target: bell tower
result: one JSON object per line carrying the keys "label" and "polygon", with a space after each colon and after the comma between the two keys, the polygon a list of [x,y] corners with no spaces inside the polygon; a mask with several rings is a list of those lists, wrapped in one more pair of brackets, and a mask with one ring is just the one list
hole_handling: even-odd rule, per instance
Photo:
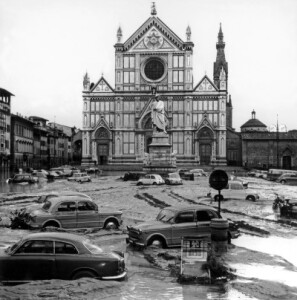
{"label": "bell tower", "polygon": [[226,62],[224,48],[225,50],[225,43],[223,39],[224,38],[221,25],[220,23],[220,27],[218,35],[218,41],[216,45],[217,53],[216,60],[214,63],[213,79],[215,84],[219,89],[219,90],[223,90],[228,91],[228,63]]}

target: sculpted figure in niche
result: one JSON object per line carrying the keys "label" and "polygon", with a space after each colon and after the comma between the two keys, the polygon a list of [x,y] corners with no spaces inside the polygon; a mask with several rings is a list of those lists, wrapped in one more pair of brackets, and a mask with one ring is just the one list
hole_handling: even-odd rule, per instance
{"label": "sculpted figure in niche", "polygon": [[152,109],[151,114],[153,127],[153,131],[156,132],[162,132],[166,133],[166,128],[165,130],[166,125],[165,120],[165,115],[164,102],[159,99],[161,97],[158,95],[154,95],[154,99],[152,103]]}

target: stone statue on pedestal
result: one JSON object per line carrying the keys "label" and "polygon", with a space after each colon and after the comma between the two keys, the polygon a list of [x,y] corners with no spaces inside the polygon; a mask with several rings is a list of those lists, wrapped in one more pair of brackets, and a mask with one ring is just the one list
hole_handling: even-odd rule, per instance
{"label": "stone statue on pedestal", "polygon": [[153,131],[156,132],[162,132],[167,133],[166,130],[165,114],[164,103],[163,101],[158,98],[161,96],[157,95],[154,95],[154,99],[152,103],[152,110],[151,114],[153,127]]}

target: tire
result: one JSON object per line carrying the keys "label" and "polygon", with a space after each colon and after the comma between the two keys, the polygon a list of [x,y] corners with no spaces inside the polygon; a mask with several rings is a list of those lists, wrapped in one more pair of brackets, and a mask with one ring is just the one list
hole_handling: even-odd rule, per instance
{"label": "tire", "polygon": [[95,278],[96,276],[96,274],[94,272],[85,270],[82,270],[77,272],[72,276],[73,281],[74,280],[76,280],[82,278]]}
{"label": "tire", "polygon": [[60,228],[59,224],[57,222],[52,221],[45,223],[43,226],[43,228],[52,227],[56,228]]}
{"label": "tire", "polygon": [[143,184],[142,182],[138,182],[137,185],[138,186],[144,185]]}
{"label": "tire", "polygon": [[229,245],[230,243],[231,245],[231,234],[232,233],[228,232],[228,241],[227,239]]}
{"label": "tire", "polygon": [[281,180],[280,182],[283,186],[286,182],[285,180]]}
{"label": "tire", "polygon": [[148,242],[148,246],[154,246],[158,248],[166,248],[166,244],[163,238],[159,237],[152,237]]}
{"label": "tire", "polygon": [[252,195],[248,195],[250,196],[247,196],[246,200],[252,201],[255,202],[256,200],[256,198]]}
{"label": "tire", "polygon": [[219,196],[217,195],[214,196],[214,201],[217,202],[219,201]]}
{"label": "tire", "polygon": [[153,182],[153,185],[157,185],[157,183],[155,182]]}
{"label": "tire", "polygon": [[117,221],[113,220],[109,220],[107,221],[106,221],[104,225],[104,229],[108,229],[109,230],[114,229],[118,229],[119,226]]}

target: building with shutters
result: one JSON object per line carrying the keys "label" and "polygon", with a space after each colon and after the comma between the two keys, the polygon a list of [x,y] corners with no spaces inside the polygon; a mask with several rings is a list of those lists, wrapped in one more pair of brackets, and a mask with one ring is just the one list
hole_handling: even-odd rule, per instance
{"label": "building with shutters", "polygon": [[193,70],[194,60],[193,53],[194,43],[191,39],[191,27],[186,28],[185,33],[186,40],[182,40],[158,17],[156,8],[153,3],[150,16],[128,39],[124,40],[121,28],[117,30],[115,49],[115,86],[111,86],[103,75],[95,83],[91,83],[88,73],[84,76],[82,97],[83,101],[82,152],[82,165],[86,166],[95,164],[122,165],[142,164],[152,138],[151,106],[152,98],[152,93],[158,93],[165,106],[165,115],[169,140],[172,146],[172,150],[176,155],[177,165],[227,165],[226,141],[228,128],[232,129],[232,104],[228,97],[228,64],[225,57],[225,43],[223,37],[222,26],[218,28],[217,42],[214,35],[214,45],[216,41],[217,53],[214,63],[212,79],[206,75],[197,82],[193,82]]}

